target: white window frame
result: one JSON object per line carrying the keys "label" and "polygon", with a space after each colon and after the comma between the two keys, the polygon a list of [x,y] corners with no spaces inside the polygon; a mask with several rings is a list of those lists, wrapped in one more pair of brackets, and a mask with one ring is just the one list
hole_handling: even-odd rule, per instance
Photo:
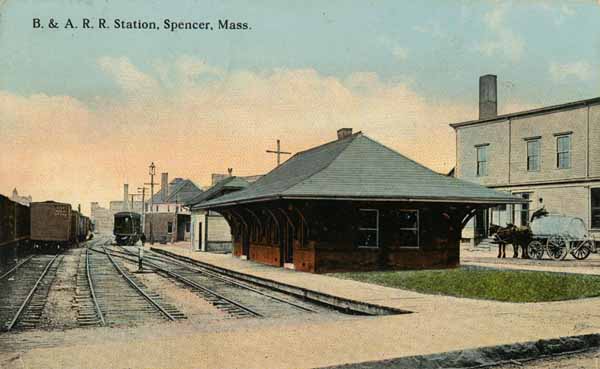
{"label": "white window frame", "polygon": [[420,224],[420,213],[419,209],[398,209],[399,211],[408,212],[412,212],[416,213],[416,228],[399,228],[401,231],[404,230],[416,231],[417,237],[417,245],[408,245],[406,246],[402,245],[398,246],[403,249],[420,249],[420,234],[419,230]]}
{"label": "white window frame", "polygon": [[[570,169],[572,166],[572,138],[571,133],[565,133],[561,134],[556,134],[556,168],[559,169]],[[559,141],[563,138],[567,138],[568,140],[569,146],[567,151],[559,151]],[[561,154],[565,154],[568,153],[568,158],[569,158],[567,166],[563,167],[560,166],[560,159],[559,159]]]}
{"label": "white window frame", "polygon": [[358,230],[359,232],[364,231],[375,231],[376,233],[376,246],[358,245],[358,248],[377,249],[379,248],[379,209],[373,209],[361,208],[360,207],[359,212],[375,212],[376,214],[376,228],[372,228],[360,227],[359,225]]}
{"label": "white window frame", "polygon": [[[479,177],[483,177],[488,176],[489,170],[489,144],[481,144],[475,146],[476,150],[476,176]],[[480,150],[485,151],[485,160],[480,160]],[[484,165],[485,171],[480,171],[480,163],[485,163],[485,167]]]}
{"label": "white window frame", "polygon": [[[541,168],[541,139],[539,138],[534,138],[530,139],[526,139],[526,143],[527,147],[526,146],[527,156],[527,162],[526,164],[528,173],[529,172],[539,172]],[[536,155],[531,155],[529,148],[530,148],[530,143],[534,143],[537,144],[537,151]],[[536,157],[537,159],[537,168],[533,169],[530,166],[530,157]]]}

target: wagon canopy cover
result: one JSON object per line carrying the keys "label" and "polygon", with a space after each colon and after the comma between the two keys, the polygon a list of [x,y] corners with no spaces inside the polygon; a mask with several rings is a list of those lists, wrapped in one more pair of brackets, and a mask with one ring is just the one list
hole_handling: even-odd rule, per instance
{"label": "wagon canopy cover", "polygon": [[533,220],[531,224],[531,231],[534,237],[548,237],[557,234],[568,237],[572,239],[584,239],[588,234],[585,224],[582,219],[563,215],[549,215]]}

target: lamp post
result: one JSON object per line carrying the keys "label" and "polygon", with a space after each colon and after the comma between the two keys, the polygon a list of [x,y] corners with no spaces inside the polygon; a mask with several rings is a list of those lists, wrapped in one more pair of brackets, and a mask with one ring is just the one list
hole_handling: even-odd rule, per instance
{"label": "lamp post", "polygon": [[138,187],[137,189],[138,195],[141,194],[142,198],[142,208],[141,212],[142,218],[142,231],[145,232],[145,199],[146,187]]}
{"label": "lamp post", "polygon": [[154,185],[154,176],[156,172],[156,167],[153,161],[149,167],[149,174],[151,179],[150,183],[144,183],[145,186],[146,184],[150,185],[150,212],[153,212],[153,205]]}

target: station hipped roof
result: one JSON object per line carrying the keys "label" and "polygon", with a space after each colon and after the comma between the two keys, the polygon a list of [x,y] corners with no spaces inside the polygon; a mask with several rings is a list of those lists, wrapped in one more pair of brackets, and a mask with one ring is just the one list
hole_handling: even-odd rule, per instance
{"label": "station hipped roof", "polygon": [[201,193],[194,197],[186,203],[186,206],[191,206],[194,210],[196,207],[192,205],[194,205],[203,203],[204,202],[220,196],[225,192],[229,192],[239,190],[247,187],[251,184],[242,178],[231,176],[233,177],[228,177],[218,182],[213,186]]}
{"label": "station hipped roof", "polygon": [[437,173],[358,132],[345,138],[330,142],[296,154],[288,160],[243,190],[222,196],[198,205],[199,208],[214,208],[246,203],[279,199],[298,199],[396,201],[421,201],[455,203],[490,204],[523,203],[524,199],[469,182]]}
{"label": "station hipped roof", "polygon": [[148,200],[147,203],[160,204],[177,203],[184,204],[199,194],[201,194],[203,191],[190,180],[186,179],[176,178],[168,184],[169,188],[167,198],[163,200],[163,191],[166,189],[161,189],[153,195],[152,200]]}

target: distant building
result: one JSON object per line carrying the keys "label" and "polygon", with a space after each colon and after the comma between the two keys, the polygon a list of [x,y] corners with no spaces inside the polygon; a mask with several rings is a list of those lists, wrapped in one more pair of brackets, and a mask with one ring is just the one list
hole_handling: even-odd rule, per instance
{"label": "distant building", "polygon": [[91,202],[91,214],[90,218],[94,225],[96,232],[103,233],[112,233],[113,230],[114,220],[113,216],[114,214],[111,210],[100,206],[98,202]]}
{"label": "distant building", "polygon": [[488,236],[488,228],[491,223],[502,225],[508,224],[527,225],[534,210],[543,206],[551,213],[558,213],[581,218],[596,238],[600,238],[600,97],[503,115],[497,115],[497,96],[496,75],[487,75],[480,78],[479,95],[479,119],[451,124],[456,133],[456,158],[455,177],[527,199],[529,203],[501,205],[491,210],[481,210],[464,230],[463,237],[476,243]]}
{"label": "distant building", "polygon": [[98,202],[91,202],[91,219],[95,225],[96,232],[107,233],[112,233],[114,224],[114,214],[123,211],[133,211],[141,214],[143,209],[143,205],[142,201],[131,200],[128,184],[123,184],[123,200],[118,200],[110,201],[108,209],[100,206]]}
{"label": "distant building", "polygon": [[110,201],[109,206],[110,211],[114,213],[125,211],[131,211],[142,214],[143,202],[131,197],[129,192],[129,188],[128,184],[123,184],[123,200]]}
{"label": "distant building", "polygon": [[168,180],[168,173],[162,173],[160,190],[156,193],[144,204],[145,216],[145,220],[144,231],[149,241],[163,242],[190,241],[191,222],[190,211],[184,207],[186,202],[202,193],[201,189],[189,179],[177,178],[170,182]]}
{"label": "distant building", "polygon": [[20,196],[16,188],[14,188],[10,199],[15,202],[19,203],[26,206],[29,206],[32,201],[32,197],[30,195],[28,196]]}
{"label": "distant building", "polygon": [[[191,199],[186,205],[191,211],[191,222],[192,226],[191,233],[191,242],[192,250],[198,251],[225,252],[231,252],[232,248],[231,230],[225,218],[220,214],[209,210],[205,210],[198,208],[199,204],[229,193],[240,190],[248,186],[249,182],[242,178],[230,176],[223,178],[204,192]],[[213,174],[213,180],[216,178]]]}

